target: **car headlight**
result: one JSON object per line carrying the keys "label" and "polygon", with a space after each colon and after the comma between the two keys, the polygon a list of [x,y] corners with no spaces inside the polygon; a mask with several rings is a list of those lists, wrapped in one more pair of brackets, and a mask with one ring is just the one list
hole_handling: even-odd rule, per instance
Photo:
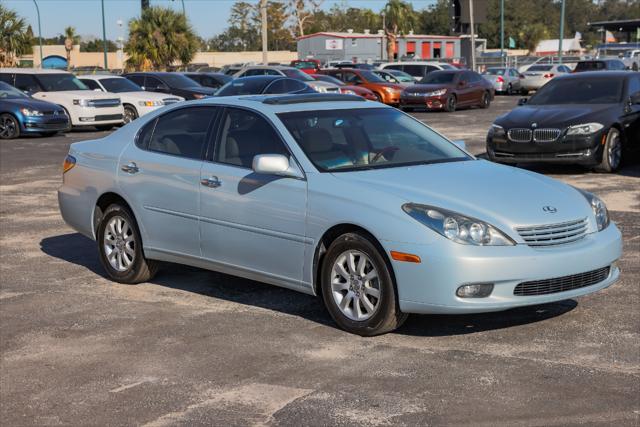
{"label": "car headlight", "polygon": [[595,216],[598,229],[598,231],[602,231],[610,224],[610,220],[607,207],[605,203],[599,198],[593,194],[589,192],[576,188],[587,200],[589,203]]}
{"label": "car headlight", "polygon": [[600,130],[604,127],[601,123],[597,123],[589,123],[577,125],[570,126],[567,130],[567,135],[589,135],[594,133]]}
{"label": "car headlight", "polygon": [[160,100],[155,100],[157,101],[139,101],[139,105],[142,106],[147,107],[162,106],[164,105],[164,101]]}
{"label": "car headlight", "polygon": [[427,97],[439,96],[444,95],[447,91],[447,89],[442,89],[434,91],[425,93],[424,96]]}
{"label": "car headlight", "polygon": [[42,116],[43,114],[41,111],[28,109],[29,108],[23,108],[19,111],[21,111],[23,115],[31,117],[34,116]]}
{"label": "car headlight", "polygon": [[408,203],[402,206],[402,209],[413,218],[435,231],[439,234],[457,243],[469,245],[486,246],[510,246],[516,243],[503,233],[488,223],[450,211],[443,209],[420,204]]}
{"label": "car headlight", "polygon": [[343,94],[356,95],[356,94],[353,90],[345,89],[341,89],[341,93]]}
{"label": "car headlight", "polygon": [[89,106],[89,100],[85,99],[74,99],[73,102],[74,105],[79,105],[84,107]]}
{"label": "car headlight", "polygon": [[489,130],[489,132],[493,134],[495,136],[501,136],[505,135],[505,131],[503,127],[499,125],[495,124],[492,124]]}

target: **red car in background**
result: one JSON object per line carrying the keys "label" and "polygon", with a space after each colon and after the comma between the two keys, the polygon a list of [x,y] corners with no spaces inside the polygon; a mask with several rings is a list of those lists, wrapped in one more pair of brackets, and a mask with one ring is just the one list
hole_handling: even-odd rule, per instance
{"label": "red car in background", "polygon": [[295,60],[291,61],[290,66],[298,69],[308,74],[315,74],[321,68],[321,64],[319,60],[315,59],[306,59],[304,60]]}
{"label": "red car in background", "polygon": [[346,94],[357,95],[362,97],[368,100],[377,101],[378,99],[374,93],[370,90],[366,88],[357,86],[349,85],[334,77],[328,75],[320,74],[311,74],[311,77],[317,80],[335,84],[339,86],[341,94]]}

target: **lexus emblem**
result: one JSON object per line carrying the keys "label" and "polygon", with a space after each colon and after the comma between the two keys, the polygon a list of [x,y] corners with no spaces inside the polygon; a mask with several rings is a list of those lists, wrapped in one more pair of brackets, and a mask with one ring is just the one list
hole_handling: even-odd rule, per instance
{"label": "lexus emblem", "polygon": [[547,205],[542,208],[543,211],[549,213],[556,213],[558,209],[552,206]]}
{"label": "lexus emblem", "polygon": [[534,123],[531,124],[532,129],[536,129],[538,125],[538,124],[534,122]]}

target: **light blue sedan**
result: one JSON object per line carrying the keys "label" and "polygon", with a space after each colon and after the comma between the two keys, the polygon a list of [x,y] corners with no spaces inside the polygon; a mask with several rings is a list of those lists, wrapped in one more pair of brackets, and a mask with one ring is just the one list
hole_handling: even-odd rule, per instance
{"label": "light blue sedan", "polygon": [[312,94],[308,95],[224,97],[187,102],[155,111],[102,139],[72,144],[64,165],[63,183],[58,194],[62,216],[70,226],[96,241],[102,264],[109,277],[125,284],[152,280],[161,261],[186,264],[249,278],[319,296],[338,325],[348,331],[365,336],[394,331],[410,313],[479,313],[569,299],[609,287],[620,275],[616,262],[622,253],[621,233],[609,219],[605,204],[594,195],[535,173],[477,159],[424,124],[393,108],[352,96]]}

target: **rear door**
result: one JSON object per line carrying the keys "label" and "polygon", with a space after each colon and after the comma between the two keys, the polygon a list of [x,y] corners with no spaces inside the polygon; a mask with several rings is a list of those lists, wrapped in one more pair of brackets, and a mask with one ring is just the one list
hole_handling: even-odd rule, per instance
{"label": "rear door", "polygon": [[279,134],[266,118],[253,111],[237,108],[226,108],[219,125],[215,153],[202,167],[200,191],[200,228],[202,255],[211,262],[250,274],[256,273],[278,283],[296,287],[301,284],[306,246],[305,230],[307,189],[306,180],[270,175],[261,175],[253,172],[252,163],[254,156],[260,154],[283,154],[295,161]]}
{"label": "rear door", "polygon": [[118,167],[118,183],[127,200],[131,203],[142,230],[145,247],[176,256],[200,256],[198,219],[200,176],[200,172],[211,126],[216,117],[218,108],[209,106],[196,106],[174,109],[148,123],[137,136],[135,144],[130,144],[121,155]]}

